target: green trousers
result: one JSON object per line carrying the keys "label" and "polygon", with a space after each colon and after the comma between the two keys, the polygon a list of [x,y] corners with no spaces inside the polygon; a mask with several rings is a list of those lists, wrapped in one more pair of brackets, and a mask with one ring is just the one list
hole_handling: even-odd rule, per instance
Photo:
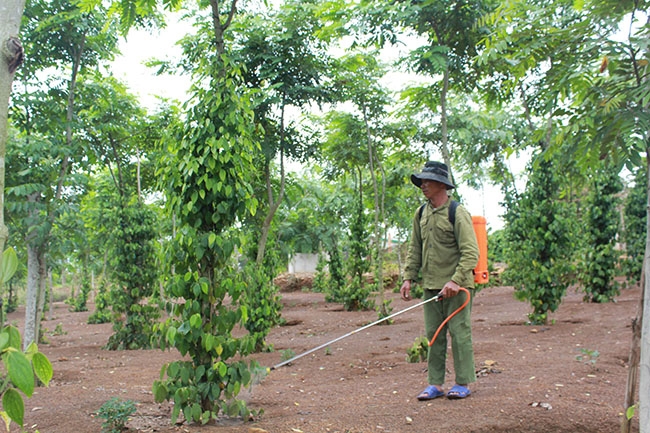
{"label": "green trousers", "polygon": [[[469,304],[452,318],[439,333],[433,345],[428,348],[428,384],[433,385],[441,385],[445,383],[447,344],[447,331],[451,337],[452,353],[455,376],[455,383],[460,384],[468,384],[476,381],[471,325],[471,308],[475,290],[469,289],[471,298]],[[456,296],[424,304],[424,322],[427,339],[430,341],[438,328],[443,321],[465,302],[467,294],[461,290]],[[424,290],[424,299],[428,300],[437,294],[437,290]]]}

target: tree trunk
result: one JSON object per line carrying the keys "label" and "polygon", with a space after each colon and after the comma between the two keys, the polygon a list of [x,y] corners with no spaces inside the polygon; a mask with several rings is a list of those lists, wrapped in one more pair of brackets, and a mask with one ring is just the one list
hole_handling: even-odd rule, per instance
{"label": "tree trunk", "polygon": [[266,184],[269,207],[269,211],[263,223],[256,259],[256,265],[261,266],[264,260],[265,249],[270,231],[272,221],[283,199],[285,191],[285,179],[286,177],[284,163],[284,151],[285,129],[284,125],[285,119],[285,108],[286,106],[284,96],[283,98],[280,122],[280,188],[278,194],[277,200],[274,200],[270,166],[270,160],[265,167]]}
{"label": "tree trunk", "polygon": [[629,359],[629,364],[624,405],[625,412],[622,420],[621,433],[630,433],[631,429],[632,420],[627,418],[627,409],[635,405],[637,394],[637,386],[639,377],[638,373],[640,357],[641,328],[640,324],[643,311],[643,302],[645,289],[645,268],[643,268],[641,274],[641,280],[640,284],[642,293],[637,312],[637,316],[632,321],[632,341]]}
{"label": "tree trunk", "polygon": [[53,304],[54,300],[53,285],[53,277],[52,272],[50,269],[48,272],[48,284],[49,302],[49,306],[48,319],[50,322],[53,318]]}
{"label": "tree trunk", "polygon": [[366,107],[363,107],[363,116],[367,143],[369,162],[369,169],[373,186],[374,196],[374,212],[375,210],[374,221],[375,255],[374,263],[375,267],[374,274],[377,280],[376,282],[379,293],[380,300],[382,304],[380,308],[384,308],[385,294],[383,288],[383,264],[382,243],[383,233],[380,224],[383,224],[383,214],[381,210],[379,189],[376,170],[374,162],[378,160],[372,138]]}
{"label": "tree trunk", "polygon": [[23,351],[27,348],[31,342],[37,341],[38,311],[38,298],[39,276],[39,255],[36,247],[28,242],[27,245],[27,281],[25,319],[25,326],[23,338]]}
{"label": "tree trunk", "polygon": [[36,314],[37,322],[35,339],[34,341],[38,343],[40,340],[40,320],[44,315],[45,297],[47,289],[47,267],[45,253],[40,249],[38,258],[39,262],[39,285],[37,295],[37,301],[38,301]]}
{"label": "tree trunk", "polygon": [[213,31],[215,36],[216,50],[219,55],[223,55],[225,52],[225,39],[224,35],[225,31],[229,26],[233,18],[236,11],[236,6],[237,0],[231,0],[231,2],[228,14],[224,23],[221,18],[220,0],[210,0],[213,22]]}
{"label": "tree trunk", "polygon": [[280,189],[277,200],[274,200],[272,186],[270,168],[268,163],[266,167],[266,184],[269,202],[269,211],[263,223],[260,239],[258,245],[258,249],[256,259],[256,263],[259,267],[263,264],[265,252],[265,248],[267,243],[272,221],[283,199],[285,184],[285,176],[283,151],[280,152],[280,168],[281,172]]}

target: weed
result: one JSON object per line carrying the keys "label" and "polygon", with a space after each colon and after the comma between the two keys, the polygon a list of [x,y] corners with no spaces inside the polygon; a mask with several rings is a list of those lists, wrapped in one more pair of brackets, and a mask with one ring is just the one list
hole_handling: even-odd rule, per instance
{"label": "weed", "polygon": [[595,367],[596,361],[599,356],[599,352],[596,350],[590,350],[585,348],[581,348],[577,350],[581,353],[576,356],[576,360],[584,363],[591,366],[591,367]]}
{"label": "weed", "polygon": [[281,351],[281,360],[284,361],[288,360],[292,358],[296,355],[294,351],[291,349],[286,349]]}
{"label": "weed", "polygon": [[136,412],[136,407],[134,402],[130,400],[123,401],[116,397],[113,397],[102,406],[97,413],[97,415],[105,420],[102,424],[102,433],[120,433],[124,428],[130,416]]}
{"label": "weed", "polygon": [[60,323],[58,323],[55,328],[52,334],[58,336],[67,334],[67,332],[63,330],[63,325]]}
{"label": "weed", "polygon": [[423,362],[427,360],[428,348],[428,340],[423,335],[415,340],[414,344],[407,350],[407,362],[412,363]]}

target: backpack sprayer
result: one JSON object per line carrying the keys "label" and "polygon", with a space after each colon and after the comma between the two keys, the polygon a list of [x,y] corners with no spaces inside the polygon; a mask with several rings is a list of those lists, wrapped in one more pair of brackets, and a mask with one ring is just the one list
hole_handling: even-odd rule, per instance
{"label": "backpack sprayer", "polygon": [[[270,370],[275,370],[307,355],[324,348],[332,344],[387,320],[423,305],[432,301],[437,301],[441,299],[443,295],[439,294],[427,300],[423,301],[371,323],[334,339],[284,361],[271,367]],[[444,320],[438,328],[432,339],[428,344],[431,346],[440,332],[452,317],[466,307],[470,300],[470,294],[468,290],[461,287],[460,290],[465,292],[466,296],[466,299],[462,305]]]}

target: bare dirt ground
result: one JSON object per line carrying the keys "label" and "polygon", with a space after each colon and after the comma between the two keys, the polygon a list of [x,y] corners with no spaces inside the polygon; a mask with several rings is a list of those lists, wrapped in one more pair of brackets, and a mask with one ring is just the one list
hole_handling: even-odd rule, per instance
{"label": "bare dirt ground", "polygon": [[[203,426],[188,424],[170,425],[170,404],[155,404],[150,389],[163,364],[178,358],[177,352],[147,351],[109,351],[101,349],[111,334],[111,325],[88,325],[88,313],[70,313],[65,304],[56,304],[53,320],[43,322],[49,344],[39,346],[53,363],[54,377],[49,387],[39,389],[26,403],[26,431],[46,433],[100,433],[102,421],[95,412],[113,396],[137,402],[137,412],[127,423],[128,432],[292,433],[455,432],[610,433],[620,431],[631,341],[631,322],[638,309],[640,289],[624,289],[615,304],[583,304],[581,294],[572,290],[552,318],[555,323],[545,327],[525,325],[529,305],[514,300],[512,287],[485,288],[477,295],[473,308],[473,322],[477,381],[472,387],[472,395],[465,400],[438,399],[423,403],[414,397],[426,386],[425,363],[407,363],[406,352],[423,332],[422,311],[419,307],[396,317],[392,326],[377,325],[271,372],[263,381],[240,395],[252,410],[263,409],[264,413],[253,421],[225,420]],[[276,350],[254,356],[264,367],[280,364],[283,351],[304,352],[377,320],[377,312],[345,312],[339,304],[326,303],[322,294],[294,291],[282,293],[286,325],[272,330],[267,340]],[[400,300],[397,294],[389,293],[394,313],[411,305]],[[8,318],[20,326],[23,314],[19,309]],[[638,432],[638,418],[634,418],[633,431]]]}

